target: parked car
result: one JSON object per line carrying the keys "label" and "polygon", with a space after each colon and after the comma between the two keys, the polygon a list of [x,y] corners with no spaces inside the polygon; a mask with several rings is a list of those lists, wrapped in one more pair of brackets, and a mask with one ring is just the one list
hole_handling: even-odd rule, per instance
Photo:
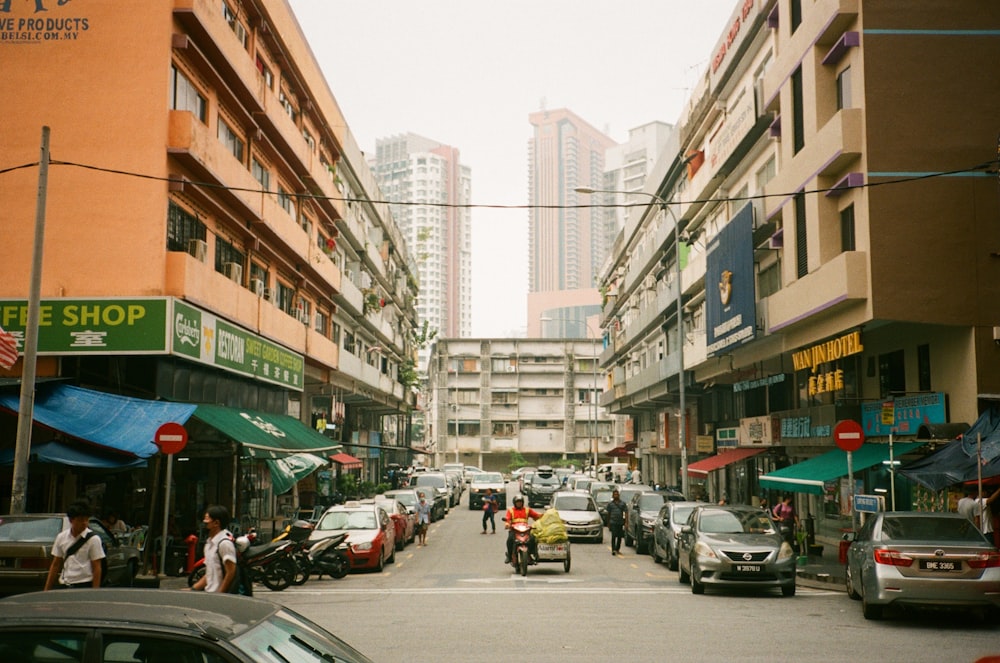
{"label": "parked car", "polygon": [[793,596],[795,592],[796,558],[791,546],[786,542],[770,515],[760,509],[744,505],[722,506],[702,506],[693,509],[686,524],[682,526],[679,541],[679,582],[684,583],[690,582],[692,593],[703,594],[707,586],[722,587],[741,587],[780,588],[784,596]]}
{"label": "parked car", "polygon": [[580,474],[574,474],[569,477],[566,486],[572,490],[589,490],[590,485],[596,480],[586,475]]}
{"label": "parked car", "polygon": [[487,489],[491,489],[496,498],[499,509],[502,510],[506,508],[507,501],[506,492],[506,485],[502,475],[498,472],[481,472],[473,475],[470,485],[469,510],[482,509],[483,497]]}
{"label": "parked car", "polygon": [[[416,516],[416,508],[419,501],[418,489],[410,488],[385,491],[384,495],[398,500],[411,512]],[[435,491],[421,491],[425,493],[425,497],[431,502],[431,512],[430,516],[432,523],[444,518],[446,510],[446,501],[442,498],[436,496]]]}
{"label": "parked car", "polygon": [[356,501],[350,501],[344,504],[331,507],[323,514],[313,531],[309,536],[309,540],[318,540],[342,533],[347,533],[348,537],[344,544],[352,569],[373,569],[381,573],[386,563],[395,562],[395,527],[386,511],[374,502],[364,503]]}
{"label": "parked car", "polygon": [[394,523],[395,531],[395,550],[400,551],[404,550],[406,544],[415,540],[416,520],[417,520],[415,512],[410,512],[403,504],[393,497],[384,495],[375,496],[374,502],[383,508]]}
{"label": "parked car", "polygon": [[511,481],[518,481],[518,492],[523,494],[525,482],[528,477],[535,472],[537,468],[530,466],[526,466],[514,470],[511,474]]}
{"label": "parked car", "polygon": [[457,470],[448,470],[444,472],[448,480],[451,492],[450,497],[451,499],[450,506],[456,506],[460,504],[460,501],[465,489],[465,485],[462,472]]}
{"label": "parked car", "polygon": [[[0,515],[0,596],[43,589],[51,562],[51,548],[57,534],[71,526],[64,513]],[[138,572],[140,555],[139,550],[110,533],[96,517],[90,519],[89,526],[102,540],[107,558],[107,585],[131,587]]]}
{"label": "parked car", "polygon": [[647,553],[653,538],[653,531],[660,508],[668,501],[678,501],[683,498],[681,494],[670,491],[655,491],[651,490],[633,494],[628,503],[628,516],[625,534],[625,545],[635,545],[637,554]]}
{"label": "parked car", "polygon": [[599,514],[605,527],[608,526],[607,504],[612,500],[613,489],[609,486],[596,490],[592,495],[594,498],[597,505]]}
{"label": "parked car", "polygon": [[561,483],[557,475],[549,468],[541,467],[527,479],[522,492],[529,507],[542,507],[547,505],[551,502],[553,494],[561,488]]}
{"label": "parked car", "polygon": [[439,498],[445,501],[445,514],[450,510],[451,504],[452,489],[448,479],[444,473],[436,472],[426,472],[414,476],[411,482],[411,486],[415,488],[420,492],[425,492],[432,491],[436,499]]}
{"label": "parked car", "polygon": [[567,535],[572,538],[585,538],[599,543],[603,542],[603,524],[593,497],[585,491],[560,491],[552,497],[552,508],[556,509],[566,528]]}
{"label": "parked car", "polygon": [[466,465],[463,470],[463,475],[465,483],[471,483],[471,480],[474,475],[484,471],[478,467]]}
{"label": "parked car", "polygon": [[654,490],[652,486],[643,484],[616,484],[612,483],[613,488],[619,490],[621,500],[627,507],[630,503],[632,498],[639,493],[652,491]]}
{"label": "parked car", "polygon": [[669,569],[676,571],[678,567],[678,539],[681,528],[686,522],[693,508],[704,504],[698,502],[678,501],[667,501],[663,505],[657,515],[654,527],[651,554],[655,562],[666,561]]}
{"label": "parked car", "polygon": [[122,661],[156,663],[295,661],[371,663],[370,659],[328,631],[283,605],[262,599],[224,594],[183,591],[103,588],[31,593],[0,600],[0,660],[8,662],[29,661]]}
{"label": "parked car", "polygon": [[1000,610],[1000,551],[965,517],[956,513],[884,512],[872,515],[858,532],[847,552],[846,586],[849,597],[861,600],[865,619],[881,619],[887,606],[928,606],[958,608],[982,607]]}

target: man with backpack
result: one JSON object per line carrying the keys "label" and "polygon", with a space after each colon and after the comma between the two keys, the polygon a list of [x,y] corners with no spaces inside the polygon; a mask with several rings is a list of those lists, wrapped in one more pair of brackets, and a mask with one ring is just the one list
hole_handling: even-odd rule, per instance
{"label": "man with backpack", "polygon": [[239,574],[237,564],[237,552],[233,536],[222,524],[230,522],[229,511],[222,505],[209,505],[206,510],[203,519],[208,535],[204,548],[205,575],[192,585],[191,590],[224,593],[237,593],[239,582]]}
{"label": "man with backpack", "polygon": [[88,527],[92,512],[89,502],[84,499],[78,499],[71,503],[67,509],[66,515],[70,523],[70,528],[62,531],[55,538],[52,549],[53,557],[45,584],[44,591],[57,587],[71,588],[100,587],[103,580],[103,562],[106,556],[100,537]]}

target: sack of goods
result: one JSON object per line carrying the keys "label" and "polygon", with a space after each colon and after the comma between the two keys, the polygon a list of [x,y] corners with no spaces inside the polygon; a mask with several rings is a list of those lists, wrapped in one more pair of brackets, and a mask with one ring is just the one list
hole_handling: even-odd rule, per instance
{"label": "sack of goods", "polygon": [[565,542],[568,538],[565,526],[556,509],[550,508],[533,524],[533,534],[538,542],[547,544]]}

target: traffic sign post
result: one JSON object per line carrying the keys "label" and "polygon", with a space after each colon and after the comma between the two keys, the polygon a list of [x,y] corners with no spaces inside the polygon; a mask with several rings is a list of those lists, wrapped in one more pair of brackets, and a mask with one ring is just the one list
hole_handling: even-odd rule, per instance
{"label": "traffic sign post", "polygon": [[172,468],[173,456],[184,449],[188,440],[187,430],[181,424],[174,422],[168,422],[161,425],[157,430],[154,436],[154,442],[163,454],[167,455],[167,466],[165,486],[163,527],[162,527],[160,556],[158,564],[158,575],[163,576],[165,569],[170,502],[170,488],[172,481]]}
{"label": "traffic sign post", "polygon": [[[851,420],[841,420],[834,428],[834,437],[837,447],[846,452],[849,484],[851,503],[855,504],[855,485],[853,473],[853,463],[852,452],[860,449],[864,442],[864,434],[862,426],[858,422]],[[856,530],[856,510],[852,510],[852,528]]]}

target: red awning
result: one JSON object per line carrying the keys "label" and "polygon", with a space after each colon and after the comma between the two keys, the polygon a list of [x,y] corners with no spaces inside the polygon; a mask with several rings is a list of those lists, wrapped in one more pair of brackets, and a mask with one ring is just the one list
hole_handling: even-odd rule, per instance
{"label": "red awning", "polygon": [[733,463],[754,456],[767,450],[763,448],[737,448],[724,451],[714,456],[694,462],[688,465],[688,475],[694,477],[705,478],[709,472],[719,469]]}
{"label": "red awning", "polygon": [[605,454],[606,456],[618,458],[619,457],[627,457],[633,454],[626,446],[619,446],[612,449]]}
{"label": "red awning", "polygon": [[363,467],[363,463],[360,459],[345,453],[340,452],[330,457],[331,460],[339,464],[344,469],[360,469]]}

